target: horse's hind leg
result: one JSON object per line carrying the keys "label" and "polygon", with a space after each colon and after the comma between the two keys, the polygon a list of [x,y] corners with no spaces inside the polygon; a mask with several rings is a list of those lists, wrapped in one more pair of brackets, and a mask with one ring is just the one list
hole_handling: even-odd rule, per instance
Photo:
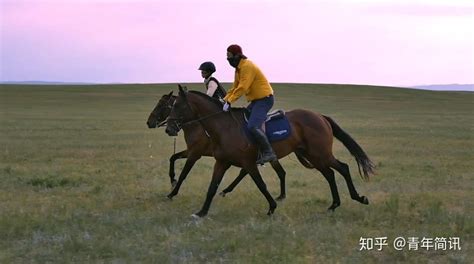
{"label": "horse's hind leg", "polygon": [[334,172],[329,166],[323,166],[319,157],[315,156],[305,155],[307,156],[301,156],[307,161],[311,163],[307,165],[312,165],[312,167],[310,166],[306,166],[303,162],[304,167],[313,168],[317,168],[323,175],[327,181],[329,185],[330,188],[333,201],[332,205],[328,208],[329,211],[333,211],[338,207],[340,206],[340,199],[335,179]]}
{"label": "horse's hind leg", "polygon": [[280,195],[275,199],[278,201],[280,201],[286,198],[286,189],[285,180],[286,172],[281,165],[278,160],[271,162],[271,165],[277,174],[279,178],[280,182]]}
{"label": "horse's hind leg", "polygon": [[187,156],[187,150],[185,150],[180,152],[179,152],[172,155],[169,160],[170,163],[169,172],[170,181],[173,188],[176,186],[175,171],[175,161],[179,159],[186,158]]}
{"label": "horse's hind leg", "polygon": [[333,200],[333,201],[332,205],[328,208],[329,211],[333,211],[338,207],[340,206],[340,198],[338,192],[337,185],[335,180],[334,171],[328,167],[323,169],[318,169],[323,175],[325,177],[329,184]]}
{"label": "horse's hind leg", "polygon": [[237,178],[226,188],[220,193],[219,194],[223,197],[225,197],[226,194],[233,191],[233,190],[247,174],[248,174],[246,170],[242,169],[241,169],[239,174]]}
{"label": "horse's hind leg", "polygon": [[348,165],[338,160],[335,160],[335,164],[332,167],[340,173],[344,178],[346,182],[352,199],[357,201],[363,204],[369,204],[368,198],[364,196],[360,196],[356,190],[353,183]]}

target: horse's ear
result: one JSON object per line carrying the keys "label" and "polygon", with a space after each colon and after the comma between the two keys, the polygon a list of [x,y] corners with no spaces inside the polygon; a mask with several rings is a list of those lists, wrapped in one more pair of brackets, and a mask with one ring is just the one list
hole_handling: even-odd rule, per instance
{"label": "horse's ear", "polygon": [[178,83],[179,89],[179,95],[185,96],[187,92],[187,89],[184,85],[184,87],[179,84]]}
{"label": "horse's ear", "polygon": [[172,96],[173,95],[173,91],[171,91],[168,95],[168,96]]}
{"label": "horse's ear", "polygon": [[183,90],[183,87],[180,85],[182,84],[178,84],[179,92],[180,96],[184,91]]}

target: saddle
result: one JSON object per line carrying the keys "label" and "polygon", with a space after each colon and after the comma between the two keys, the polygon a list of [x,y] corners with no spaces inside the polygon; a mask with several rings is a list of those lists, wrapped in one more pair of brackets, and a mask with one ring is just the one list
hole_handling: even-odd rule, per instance
{"label": "saddle", "polygon": [[[277,109],[268,113],[265,122],[268,122],[272,120],[281,118],[285,117],[285,111],[281,109]],[[249,110],[245,108],[244,113],[245,122],[248,123],[248,119],[250,118],[250,112]]]}

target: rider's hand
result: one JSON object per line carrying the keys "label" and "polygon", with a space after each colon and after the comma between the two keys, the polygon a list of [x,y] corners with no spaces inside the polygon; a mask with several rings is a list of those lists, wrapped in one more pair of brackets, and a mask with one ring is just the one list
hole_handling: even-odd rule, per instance
{"label": "rider's hand", "polygon": [[228,111],[230,110],[230,103],[226,101],[223,106],[223,111],[227,112]]}

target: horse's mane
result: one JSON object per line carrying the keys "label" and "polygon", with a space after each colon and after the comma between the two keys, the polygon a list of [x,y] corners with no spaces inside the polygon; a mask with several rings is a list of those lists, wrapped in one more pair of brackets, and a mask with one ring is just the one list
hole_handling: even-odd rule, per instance
{"label": "horse's mane", "polygon": [[[189,93],[192,93],[200,96],[204,98],[213,103],[220,108],[222,108],[223,105],[221,101],[213,97],[211,97],[204,93],[199,91],[194,90],[190,90]],[[244,107],[232,107],[231,109],[234,111],[238,111],[238,112],[242,111],[246,111],[248,110]]]}
{"label": "horse's mane", "polygon": [[222,103],[218,99],[211,97],[206,94],[199,91],[192,90],[187,92],[192,93],[200,96],[206,99],[220,107],[222,107]]}

